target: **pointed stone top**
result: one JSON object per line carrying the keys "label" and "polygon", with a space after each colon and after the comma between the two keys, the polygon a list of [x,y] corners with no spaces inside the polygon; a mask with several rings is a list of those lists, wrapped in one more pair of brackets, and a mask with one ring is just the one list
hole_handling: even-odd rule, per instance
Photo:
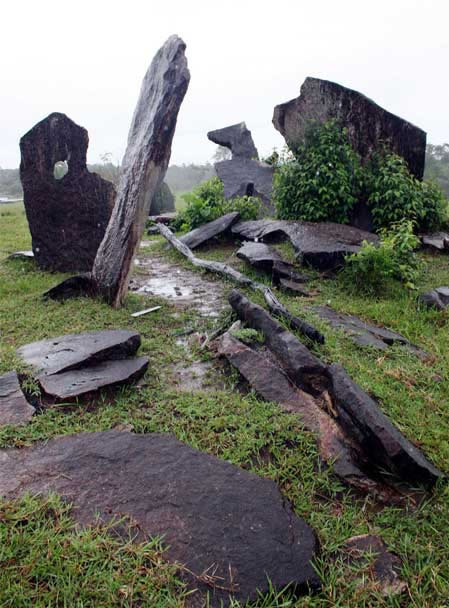
{"label": "pointed stone top", "polygon": [[228,148],[232,151],[233,158],[237,157],[249,159],[258,159],[258,153],[252,138],[251,132],[247,128],[245,122],[241,122],[224,128],[208,132],[207,136],[210,141]]}

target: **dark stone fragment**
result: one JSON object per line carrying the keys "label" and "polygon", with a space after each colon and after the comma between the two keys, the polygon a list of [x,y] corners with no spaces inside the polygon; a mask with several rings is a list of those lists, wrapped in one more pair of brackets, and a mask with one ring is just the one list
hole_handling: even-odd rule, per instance
{"label": "dark stone fragment", "polygon": [[244,260],[252,266],[272,274],[274,282],[278,284],[281,278],[285,278],[299,282],[304,282],[309,278],[296,272],[292,264],[284,260],[278,252],[264,243],[248,241],[236,252],[237,257]]}
{"label": "dark stone fragment", "polygon": [[233,290],[229,297],[229,302],[241,320],[251,327],[262,332],[265,336],[267,345],[279,359],[291,379],[299,386],[307,386],[310,382],[310,376],[324,375],[325,367],[294,335],[286,330],[279,322],[274,319],[260,306],[252,302],[236,290]]}
{"label": "dark stone fragment", "polygon": [[440,251],[445,251],[449,250],[449,233],[443,232],[437,232],[435,233],[420,235],[421,241],[423,246]]}
{"label": "dark stone fragment", "polygon": [[51,375],[79,368],[83,366],[95,364],[110,359],[125,359],[135,354],[140,345],[140,336],[138,332],[128,330],[116,329],[65,335],[48,340],[44,340],[28,344],[18,349],[18,354],[25,362],[33,367],[41,375]]}
{"label": "dark stone fragment", "polygon": [[[269,588],[268,577],[276,589],[280,590],[289,584],[295,586],[298,593],[319,585],[319,580],[311,564],[318,547],[316,535],[307,524],[296,516],[274,482],[249,473],[215,457],[190,448],[170,435],[156,434],[137,435],[128,432],[111,431],[60,437],[30,448],[0,450],[0,496],[8,500],[28,492],[32,494],[56,492],[73,505],[73,516],[82,526],[96,525],[97,513],[103,522],[128,515],[138,534],[136,540],[157,536],[162,536],[167,559],[183,564],[194,576],[181,569],[190,586],[202,595],[211,592],[211,606],[229,605],[231,597],[240,602],[257,600],[257,592],[266,593]],[[207,572],[213,581],[208,586],[200,576]]]}
{"label": "dark stone fragment", "polygon": [[106,386],[113,386],[132,382],[141,378],[145,372],[148,366],[148,357],[133,358],[107,361],[85,367],[51,375],[40,375],[39,380],[40,384],[46,393],[60,400],[70,399],[99,389]]}
{"label": "dark stone fragment", "polygon": [[149,212],[149,216],[157,216],[169,212],[175,212],[175,198],[166,182],[162,182],[159,188],[154,195],[150,205]]}
{"label": "dark stone fragment", "polygon": [[43,299],[63,300],[73,298],[86,296],[95,296],[97,293],[97,287],[90,273],[86,273],[70,277],[49,290],[42,295]]}
{"label": "dark stone fragment", "polygon": [[305,297],[310,297],[311,293],[304,289],[302,285],[298,282],[286,279],[280,279],[280,287],[284,290],[293,294],[293,295],[297,295]]}
{"label": "dark stone fragment", "polygon": [[4,425],[16,425],[27,424],[35,413],[35,409],[28,403],[20,387],[17,373],[13,371],[0,376],[0,427]]}
{"label": "dark stone fragment", "polygon": [[356,316],[337,312],[326,306],[315,306],[312,309],[319,317],[329,322],[333,328],[341,330],[348,335],[357,344],[361,346],[370,346],[382,350],[386,350],[390,345],[399,344],[422,359],[428,359],[429,355],[424,351],[420,349],[398,333],[366,322]]}
{"label": "dark stone fragment", "polygon": [[[33,127],[20,141],[21,158],[20,175],[24,193],[24,204],[32,238],[33,251],[38,265],[44,269],[60,271],[90,271],[98,248],[105,232],[115,202],[115,189],[112,183],[88,171],[86,164],[88,132],[62,113],[53,113]],[[68,161],[68,172],[60,180],[54,177],[55,164],[61,161]]]}
{"label": "dark stone fragment", "polygon": [[319,270],[337,269],[343,265],[346,254],[359,251],[363,241],[377,243],[379,238],[375,235],[347,225],[331,223],[316,223],[296,221],[276,220],[256,220],[237,223],[232,230],[235,235],[252,240],[279,238],[283,236],[289,238],[299,258],[303,262]]}
{"label": "dark stone fragment", "polygon": [[251,133],[247,128],[245,122],[243,122],[227,127],[208,132],[207,136],[209,140],[219,145],[226,147],[232,151],[233,158],[258,159],[258,153],[253,141]]}
{"label": "dark stone fragment", "polygon": [[191,249],[194,249],[209,240],[219,235],[228,231],[234,223],[235,224],[240,218],[240,214],[237,212],[232,212],[222,216],[215,220],[207,223],[191,231],[179,239],[186,245]]}
{"label": "dark stone fragment", "polygon": [[378,467],[387,469],[397,474],[404,480],[410,483],[420,483],[431,486],[441,477],[442,473],[428,461],[421,451],[409,442],[382,412],[372,398],[367,395],[360,387],[356,385],[339,364],[333,364],[327,368],[331,383],[331,392],[340,423],[349,435],[355,435],[363,450]]}
{"label": "dark stone fragment", "polygon": [[418,298],[419,302],[428,308],[433,308],[442,311],[447,309],[449,305],[449,287],[441,287],[422,294]]}
{"label": "dark stone fragment", "polygon": [[285,137],[289,147],[294,148],[303,143],[308,128],[314,123],[324,123],[331,119],[335,119],[346,128],[352,145],[366,163],[373,151],[381,150],[386,143],[392,151],[405,159],[412,174],[421,180],[424,172],[426,141],[426,133],[419,128],[382,108],[361,93],[326,80],[308,77],[301,87],[300,96],[288,102],[275,106],[273,120],[274,127]]}
{"label": "dark stone fragment", "polygon": [[231,160],[219,162],[214,165],[217,175],[224,185],[224,195],[226,199],[231,199],[238,196],[249,195],[260,198],[265,211],[271,213],[274,211],[271,201],[273,174],[274,170],[272,166],[258,161],[240,158],[236,158]]}

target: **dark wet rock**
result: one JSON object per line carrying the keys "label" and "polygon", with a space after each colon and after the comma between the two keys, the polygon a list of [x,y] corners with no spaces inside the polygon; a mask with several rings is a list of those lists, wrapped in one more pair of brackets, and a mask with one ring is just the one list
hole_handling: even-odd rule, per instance
{"label": "dark wet rock", "polygon": [[[96,525],[97,515],[104,521],[128,516],[138,533],[136,540],[157,536],[162,537],[168,559],[185,565],[188,570],[181,570],[193,589],[202,595],[210,591],[212,606],[229,605],[230,596],[241,602],[257,600],[257,590],[265,594],[269,588],[267,577],[278,591],[289,584],[295,585],[298,593],[319,585],[319,580],[311,564],[318,547],[316,535],[307,524],[296,516],[274,482],[249,473],[215,457],[190,448],[170,435],[158,434],[138,435],[126,432],[111,431],[60,437],[30,448],[0,450],[0,496],[10,499],[28,492],[32,494],[56,492],[73,505],[72,515],[83,526]],[[209,586],[201,575],[207,572],[211,578]]]}
{"label": "dark wet rock", "polygon": [[263,208],[266,212],[273,213],[274,209],[271,202],[274,169],[271,165],[254,160],[250,160],[242,158],[234,158],[231,160],[219,162],[215,164],[215,168],[217,175],[224,185],[224,195],[227,200],[232,198],[245,195],[258,197],[262,202]]}
{"label": "dark wet rock", "polygon": [[276,284],[283,278],[300,282],[308,281],[308,277],[295,271],[293,264],[285,261],[279,253],[274,249],[263,243],[248,241],[236,252],[237,257],[241,258],[254,267],[273,274],[273,279]]}
{"label": "dark wet rock", "polygon": [[97,292],[97,287],[90,273],[86,273],[70,277],[55,286],[43,294],[42,295],[43,299],[63,300],[76,297],[96,296]]}
{"label": "dark wet rock", "polygon": [[328,369],[328,374],[331,381],[331,393],[339,422],[348,434],[356,439],[369,457],[379,468],[386,469],[395,473],[402,479],[413,484],[420,483],[431,486],[442,476],[441,472],[429,462],[422,452],[408,441],[383,413],[373,399],[366,394],[359,386],[355,384],[340,365],[332,364]]}
{"label": "dark wet rock", "polygon": [[421,235],[420,236],[423,246],[440,251],[445,251],[449,250],[449,233],[443,232],[438,232],[434,233]]}
{"label": "dark wet rock", "polygon": [[[37,124],[20,139],[21,156],[20,175],[24,193],[24,204],[32,238],[32,245],[37,263],[44,269],[60,271],[90,271],[98,248],[105,232],[115,202],[115,189],[112,183],[88,171],[86,164],[88,133],[64,114],[53,113]],[[54,177],[55,165],[63,160],[68,162],[68,171],[60,180]]]}
{"label": "dark wet rock", "polygon": [[144,77],[128,135],[128,143],[122,163],[120,182],[112,215],[94,262],[92,273],[99,291],[110,305],[121,306],[128,292],[128,286],[134,258],[137,251],[144,228],[144,219],[148,217],[150,204],[165,176],[171,153],[171,145],[175,131],[178,113],[188,87],[190,75],[185,54],[186,45],[182,39],[175,35],[170,37],[158,51],[154,57]]}
{"label": "dark wet rock", "polygon": [[221,234],[228,232],[232,226],[240,219],[240,214],[237,212],[232,212],[222,216],[215,220],[202,225],[183,236],[179,239],[191,249],[193,249],[201,245],[207,241]]}
{"label": "dark wet rock", "polygon": [[29,250],[25,251],[17,251],[12,253],[7,257],[10,259],[19,259],[23,260],[34,259],[34,255],[33,251],[27,251]]}
{"label": "dark wet rock", "polygon": [[424,171],[426,142],[426,133],[419,128],[382,108],[363,94],[330,81],[307,77],[301,87],[300,96],[288,102],[275,106],[273,120],[274,126],[285,138],[290,147],[294,148],[304,142],[305,134],[312,123],[323,123],[336,118],[348,131],[348,135],[353,147],[361,156],[363,161],[367,161],[375,150],[379,150],[387,143],[391,150],[405,159],[410,170],[418,179],[422,179]]}
{"label": "dark wet rock", "polygon": [[19,380],[16,372],[12,371],[0,376],[0,427],[4,425],[18,425],[27,424],[35,413],[35,409],[28,403],[20,387]]}
{"label": "dark wet rock", "polygon": [[449,305],[449,287],[440,287],[425,293],[421,294],[418,299],[419,302],[428,308],[433,308],[442,311],[447,309]]}
{"label": "dark wet rock", "polygon": [[162,182],[159,188],[154,195],[150,205],[149,212],[149,216],[157,216],[166,213],[175,212],[175,198],[168,185],[166,182]]}
{"label": "dark wet rock", "polygon": [[[397,595],[407,590],[407,584],[400,576],[403,564],[400,558],[395,554],[389,551],[384,541],[378,536],[367,534],[349,538],[342,547],[342,553],[343,561],[350,566],[352,571],[363,569],[363,576],[359,577],[357,588],[368,588],[385,596]],[[352,578],[351,574],[347,575]]]}
{"label": "dark wet rock", "polygon": [[225,147],[231,150],[233,158],[258,159],[258,153],[253,141],[251,133],[247,128],[245,122],[240,123],[223,128],[208,132],[207,136],[209,140],[217,144]]}
{"label": "dark wet rock", "polygon": [[85,367],[55,374],[47,375],[43,374],[39,376],[39,382],[46,394],[54,397],[58,400],[70,399],[99,389],[106,386],[110,387],[136,381],[142,377],[148,367],[149,362],[147,357],[134,358],[105,361]]}
{"label": "dark wet rock", "polygon": [[232,233],[242,238],[246,238],[252,240],[289,238],[299,259],[304,263],[319,270],[325,270],[336,269],[344,264],[344,259],[347,254],[359,251],[364,240],[375,243],[379,241],[377,235],[363,231],[351,226],[326,222],[320,223],[280,220],[256,220],[252,221],[239,222],[232,229]]}
{"label": "dark wet rock", "polygon": [[396,332],[366,322],[354,315],[350,315],[338,312],[327,306],[315,306],[312,309],[320,318],[330,323],[333,328],[341,330],[349,336],[353,342],[361,346],[368,346],[382,350],[386,350],[390,346],[397,344],[404,346],[405,348],[422,359],[428,359],[429,355],[427,353],[411,343],[401,335]]}
{"label": "dark wet rock", "polygon": [[18,349],[18,354],[26,363],[30,365],[41,375],[51,375],[75,369],[84,366],[96,364],[106,360],[126,359],[134,355],[140,345],[140,336],[138,332],[128,330],[116,329],[74,334],[69,334],[48,340],[44,340],[28,344]]}
{"label": "dark wet rock", "polygon": [[305,297],[310,297],[311,293],[304,289],[303,285],[295,281],[290,280],[286,279],[280,279],[280,286],[283,290],[288,292],[294,295],[297,295]]}
{"label": "dark wet rock", "polygon": [[229,301],[239,318],[252,328],[260,331],[264,334],[267,345],[281,362],[289,377],[300,387],[308,386],[314,376],[324,374],[325,366],[295,336],[284,328],[279,322],[272,318],[264,308],[252,302],[235,289],[229,295]]}

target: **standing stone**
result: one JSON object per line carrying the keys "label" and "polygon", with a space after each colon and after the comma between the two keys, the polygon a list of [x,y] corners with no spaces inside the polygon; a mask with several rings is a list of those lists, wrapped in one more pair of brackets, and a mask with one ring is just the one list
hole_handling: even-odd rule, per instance
{"label": "standing stone", "polygon": [[168,185],[166,182],[162,182],[160,187],[153,197],[150,205],[149,214],[151,216],[157,216],[166,213],[175,212],[175,198]]}
{"label": "standing stone", "polygon": [[144,78],[128,137],[128,143],[122,165],[121,175],[115,206],[103,240],[96,256],[92,273],[94,281],[98,290],[111,305],[120,306],[127,293],[132,262],[140,241],[149,212],[150,204],[164,178],[171,154],[171,145],[175,130],[178,112],[188,87],[190,76],[185,55],[186,44],[177,36],[171,36],[156,54]]}
{"label": "standing stone", "polygon": [[115,191],[113,184],[88,171],[86,164],[86,157],[89,140],[87,130],[76,124],[64,114],[52,113],[23,136],[20,141],[21,158],[20,175],[23,188],[25,208],[32,238],[33,251],[37,262],[41,268],[56,271],[90,271],[98,248],[104,235],[114,205]]}
{"label": "standing stone", "polygon": [[237,158],[254,159],[258,160],[258,153],[253,140],[251,133],[247,128],[245,122],[240,123],[223,128],[208,132],[207,136],[209,140],[217,144],[225,147],[231,150],[233,159]]}
{"label": "standing stone", "polygon": [[312,123],[324,123],[331,119],[335,119],[348,129],[349,138],[353,147],[360,155],[363,161],[367,160],[374,151],[387,143],[392,151],[405,159],[411,173],[419,179],[423,178],[425,159],[426,133],[419,128],[382,108],[361,93],[326,80],[307,77],[301,88],[300,96],[288,102],[275,106],[273,120],[274,126],[285,138],[288,145],[293,148],[303,143],[306,131]]}
{"label": "standing stone", "polygon": [[35,408],[28,403],[20,387],[17,372],[13,371],[0,376],[0,427],[4,425],[16,425],[27,424],[31,419],[35,412]]}
{"label": "standing stone", "polygon": [[226,199],[247,195],[260,198],[266,212],[270,214],[274,214],[274,209],[271,200],[273,184],[273,176],[274,170],[272,166],[256,160],[251,160],[243,158],[234,158],[230,160],[219,162],[214,165],[217,175],[224,185],[224,195]]}

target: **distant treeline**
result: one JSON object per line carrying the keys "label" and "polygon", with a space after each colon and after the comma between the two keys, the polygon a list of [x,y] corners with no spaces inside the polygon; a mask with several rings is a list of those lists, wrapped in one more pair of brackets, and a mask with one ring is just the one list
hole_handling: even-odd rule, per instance
{"label": "distant treeline", "polygon": [[[201,183],[209,179],[215,175],[214,166],[210,163],[204,164],[172,165],[168,168],[165,179],[173,193],[188,192]],[[449,199],[449,143],[441,145],[427,144],[426,155],[425,179],[435,181]],[[22,191],[18,169],[0,169],[0,196],[6,196],[12,198],[18,198],[22,197]],[[97,173],[106,179],[116,184],[118,183],[119,167],[110,162],[88,165],[89,170]]]}

